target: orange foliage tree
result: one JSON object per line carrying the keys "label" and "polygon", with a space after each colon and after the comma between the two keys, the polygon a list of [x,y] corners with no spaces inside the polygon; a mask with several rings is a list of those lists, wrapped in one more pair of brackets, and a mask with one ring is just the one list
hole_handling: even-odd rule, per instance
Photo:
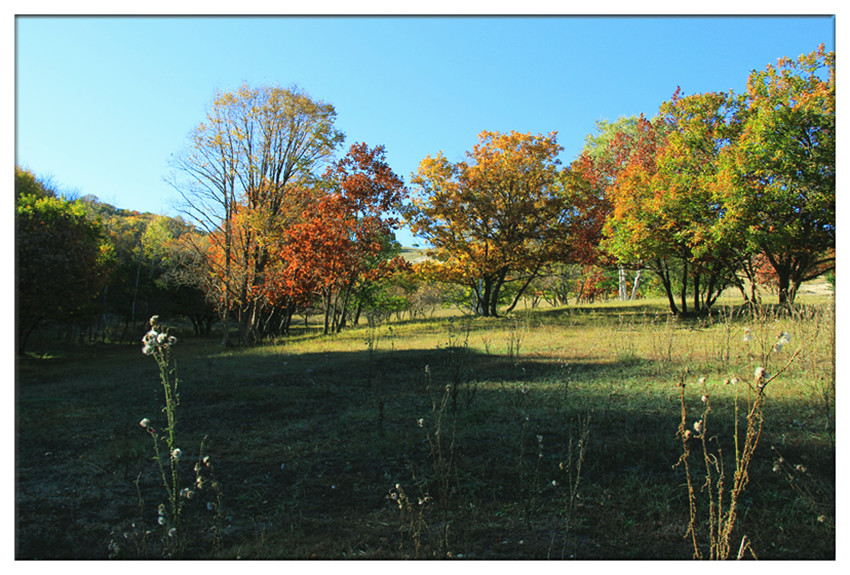
{"label": "orange foliage tree", "polygon": [[359,291],[369,284],[407,266],[402,257],[391,257],[397,246],[393,238],[400,221],[392,214],[398,211],[408,194],[402,180],[394,174],[385,160],[385,151],[382,145],[370,149],[365,143],[351,145],[347,155],[327,168],[322,183],[313,190],[314,197],[306,204],[299,221],[286,229],[276,254],[276,264],[266,279],[266,295],[270,298],[288,297],[295,302],[303,302],[319,296],[324,312],[324,333],[341,330],[346,324],[346,312]]}
{"label": "orange foliage tree", "polygon": [[664,136],[655,140],[655,147],[640,161],[629,161],[608,189],[613,208],[605,223],[606,248],[621,261],[642,261],[660,277],[673,313],[688,313],[688,293],[693,293],[693,311],[702,312],[709,308],[729,282],[734,280],[734,263],[741,251],[730,236],[718,236],[716,226],[723,213],[723,207],[714,194],[720,152],[733,141],[740,128],[740,99],[732,94],[712,93],[682,96],[677,91],[671,100],[661,105],[661,113],[653,128]]}
{"label": "orange foliage tree", "polygon": [[554,132],[544,136],[511,132],[506,134],[484,131],[479,136],[479,142],[467,156],[467,161],[451,163],[441,154],[423,159],[412,181],[417,191],[407,217],[413,231],[432,245],[431,254],[445,269],[445,278],[467,286],[475,294],[476,312],[486,316],[496,316],[502,289],[509,282],[517,282],[520,286],[508,311],[513,308],[525,289],[547,263],[564,259],[567,253],[570,218],[557,158],[561,150]]}
{"label": "orange foliage tree", "polygon": [[269,86],[254,88],[245,85],[234,91],[217,93],[203,122],[193,130],[188,148],[171,161],[176,173],[171,181],[184,200],[184,214],[208,232],[207,239],[215,246],[196,245],[199,255],[210,254],[207,270],[222,281],[217,293],[221,300],[223,343],[228,339],[230,317],[235,315],[239,325],[240,341],[247,343],[261,337],[266,327],[274,323],[281,309],[271,306],[263,295],[268,267],[272,262],[269,250],[280,236],[279,231],[294,222],[301,212],[300,197],[295,192],[316,178],[317,171],[329,161],[345,136],[334,127],[336,112],[332,105],[314,99],[300,89]]}
{"label": "orange foliage tree", "polygon": [[[596,135],[587,137],[585,146],[580,155],[569,167],[565,177],[570,196],[570,203],[579,215],[575,219],[573,234],[573,255],[583,265],[586,283],[593,283],[601,279],[600,268],[619,268],[619,295],[621,300],[627,299],[627,266],[635,270],[632,297],[636,295],[645,263],[642,259],[629,260],[619,259],[603,246],[604,226],[613,209],[610,189],[628,166],[638,167],[645,170],[652,169],[658,143],[663,137],[663,131],[659,131],[658,127],[641,115],[637,117],[622,118],[615,122],[598,121]],[[586,293],[583,287],[580,293]]]}

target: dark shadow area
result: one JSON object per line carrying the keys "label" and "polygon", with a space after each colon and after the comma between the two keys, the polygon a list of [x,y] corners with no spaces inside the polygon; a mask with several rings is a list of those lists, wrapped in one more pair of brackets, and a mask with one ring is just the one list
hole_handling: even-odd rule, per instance
{"label": "dark shadow area", "polygon": [[[682,450],[676,434],[681,412],[673,379],[668,393],[647,393],[636,376],[656,370],[651,362],[638,359],[563,362],[555,358],[485,354],[460,346],[418,350],[370,349],[292,354],[285,345],[229,354],[210,339],[187,339],[176,351],[181,400],[178,430],[189,454],[182,477],[191,484],[199,444],[203,438],[224,492],[223,558],[366,558],[461,557],[473,559],[689,559],[692,552],[686,540],[688,505],[682,468],[673,468]],[[138,423],[144,417],[162,420],[156,364],[135,346],[109,347],[109,353],[87,349],[56,360],[27,359],[18,366],[16,417],[16,557],[23,559],[139,557],[141,520],[150,532],[147,549],[157,549],[157,508],[164,496],[152,458],[151,440]],[[780,447],[786,460],[806,467],[808,476],[834,487],[835,467],[834,447],[788,433],[806,406],[799,402],[790,407],[777,403],[768,414],[751,477],[751,486],[740,505],[746,533],[761,558],[822,559],[835,557],[834,539],[774,467],[770,445]],[[720,403],[711,422],[727,457],[734,453],[734,410]],[[580,448],[583,455],[578,498],[572,500],[570,529],[564,526]],[[199,534],[187,557],[208,557],[209,536]],[[390,495],[404,489],[410,505],[404,508]],[[701,404],[696,389],[688,407],[697,413]],[[207,521],[199,494],[197,503],[200,522]],[[822,504],[829,509],[828,488]]]}

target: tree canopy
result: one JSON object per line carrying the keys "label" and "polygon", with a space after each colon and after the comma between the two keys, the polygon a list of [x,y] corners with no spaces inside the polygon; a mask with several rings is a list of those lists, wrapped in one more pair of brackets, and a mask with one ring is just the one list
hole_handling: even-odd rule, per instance
{"label": "tree canopy", "polygon": [[748,251],[763,253],[777,277],[780,304],[793,303],[799,285],[834,268],[835,256],[835,53],[825,53],[822,45],[818,50],[795,59],[781,58],[776,65],[750,74],[747,91],[745,117],[740,135],[725,151],[718,181],[718,196],[726,209],[723,228],[739,237]]}
{"label": "tree canopy", "polygon": [[433,256],[441,262],[448,276],[468,285],[476,295],[482,315],[497,316],[501,291],[506,282],[520,282],[517,300],[526,285],[537,275],[544,265],[564,258],[568,233],[569,213],[565,208],[565,195],[558,168],[561,148],[554,132],[547,135],[535,135],[512,132],[506,134],[484,131],[479,136],[479,142],[467,155],[468,160],[451,164],[442,154],[424,159],[412,181],[417,190],[408,218],[415,233],[428,240],[433,247]]}
{"label": "tree canopy", "polygon": [[[598,166],[586,158],[580,166],[586,182],[603,185],[612,209],[605,220],[606,250],[620,262],[651,267],[660,277],[674,313],[688,312],[687,293],[693,296],[692,311],[701,312],[711,306],[726,285],[735,285],[744,293],[744,279],[756,283],[758,262],[765,259],[776,276],[780,304],[793,304],[798,285],[834,267],[835,195],[835,128],[834,54],[826,54],[822,48],[797,60],[781,59],[778,66],[751,73],[746,94],[708,93],[685,96],[678,92],[660,107],[660,115],[646,126],[657,134],[655,145],[639,157],[630,156],[604,179],[586,166]],[[608,138],[609,149],[615,146],[618,138]],[[679,303],[674,300],[674,285],[678,285]]]}
{"label": "tree canopy", "polygon": [[18,352],[23,354],[28,339],[33,330],[43,323],[87,319],[97,312],[93,301],[107,283],[113,253],[100,224],[90,219],[82,203],[70,201],[60,197],[40,183],[30,171],[15,167],[16,296]]}
{"label": "tree canopy", "polygon": [[266,237],[274,234],[277,228],[293,223],[301,212],[300,196],[296,191],[316,178],[318,170],[330,161],[344,135],[334,127],[336,112],[332,105],[312,98],[305,92],[296,87],[286,89],[275,86],[254,88],[244,85],[236,91],[216,94],[204,120],[193,132],[189,147],[172,162],[176,172],[171,181],[184,200],[184,212],[210,233],[207,239],[218,243],[211,252],[206,246],[197,246],[198,252],[218,256],[204,259],[221,285],[218,290],[223,323],[223,341],[227,342],[231,312],[235,314],[240,327],[240,340],[249,341],[260,336],[257,331],[264,316],[274,312],[262,296],[262,287],[270,260]]}

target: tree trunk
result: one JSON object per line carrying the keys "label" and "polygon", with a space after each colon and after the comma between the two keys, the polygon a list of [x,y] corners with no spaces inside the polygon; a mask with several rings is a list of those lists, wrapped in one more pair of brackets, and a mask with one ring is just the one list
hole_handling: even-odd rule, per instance
{"label": "tree trunk", "polygon": [[802,282],[798,281],[793,277],[792,277],[789,283],[788,300],[788,305],[793,306],[795,301],[798,290]]}
{"label": "tree trunk", "polygon": [[259,305],[256,301],[252,301],[243,312],[240,323],[240,342],[244,345],[252,345],[257,339],[257,323],[260,311]]}
{"label": "tree trunk", "polygon": [[324,315],[323,330],[323,335],[328,335],[330,332],[330,317],[332,312],[331,307],[331,295],[330,291],[326,289],[327,290],[323,290],[323,299],[325,311]]}
{"label": "tree trunk", "polygon": [[492,285],[492,278],[484,278],[482,284],[483,282],[483,293],[480,295],[482,296],[480,302],[481,309],[481,313],[485,318],[490,316],[490,308]]}
{"label": "tree trunk", "polygon": [[625,268],[621,265],[618,270],[619,301],[624,302],[627,298],[627,277]]}
{"label": "tree trunk", "polygon": [[222,335],[221,346],[226,347],[229,343],[229,326],[230,304],[230,286],[232,270],[232,209],[233,204],[228,194],[225,194],[225,215],[224,228],[225,232],[224,243],[225,271],[225,276],[223,282],[222,304],[223,310],[221,314],[222,324]]}
{"label": "tree trunk", "polygon": [[493,285],[490,290],[488,301],[489,315],[492,317],[498,317],[498,304],[501,291],[507,275],[507,270],[501,270],[495,279],[491,280]]}
{"label": "tree trunk", "polygon": [[790,271],[783,269],[777,271],[779,275],[778,281],[779,293],[779,307],[788,307],[793,303],[793,299],[790,297],[791,291],[791,286]]}
{"label": "tree trunk", "polygon": [[483,313],[482,305],[483,297],[482,290],[483,292],[483,280],[479,278],[478,280],[474,280],[471,285],[473,301],[472,302],[472,310],[474,315],[482,315]]}
{"label": "tree trunk", "polygon": [[789,297],[791,292],[792,265],[787,256],[778,258],[769,252],[764,252],[768,260],[776,273],[778,278],[779,300],[780,307],[789,307],[793,302],[793,298]]}
{"label": "tree trunk", "polygon": [[362,311],[362,301],[358,301],[355,313],[353,320],[353,325],[355,326],[359,325],[360,318]]}
{"label": "tree trunk", "polygon": [[[222,322],[222,338],[220,344],[222,347],[226,347],[229,343],[229,318],[230,314],[228,308],[224,307],[224,312],[220,315]],[[223,306],[227,305],[227,301],[226,298]]]}
{"label": "tree trunk", "polygon": [[[522,296],[525,290],[536,277],[539,270],[539,267],[533,271],[525,282],[516,295],[513,301],[506,311],[506,314],[509,314],[515,307]],[[536,304],[533,304],[532,307],[536,307]]]}
{"label": "tree trunk", "polygon": [[710,274],[708,280],[708,284],[705,291],[705,309],[707,310],[711,308],[719,297],[727,285],[722,281],[721,276],[723,272],[723,265],[719,262],[717,262]]}
{"label": "tree trunk", "polygon": [[340,318],[336,327],[336,333],[340,333],[342,329],[346,326],[346,320],[348,307],[352,293],[352,285],[349,279],[348,285],[344,289],[342,300],[342,304],[340,307]]}
{"label": "tree trunk", "polygon": [[701,273],[695,273],[693,278],[694,300],[694,312],[699,313],[702,308],[702,302],[700,297],[701,281]]}
{"label": "tree trunk", "polygon": [[672,286],[669,269],[663,260],[658,260],[656,265],[657,267],[656,272],[659,276],[661,280],[667,296],[669,305],[672,313],[678,315],[679,311],[675,302],[675,298],[672,290]]}
{"label": "tree trunk", "polygon": [[635,275],[634,282],[630,298],[630,301],[635,301],[640,282],[642,270],[638,269]]}

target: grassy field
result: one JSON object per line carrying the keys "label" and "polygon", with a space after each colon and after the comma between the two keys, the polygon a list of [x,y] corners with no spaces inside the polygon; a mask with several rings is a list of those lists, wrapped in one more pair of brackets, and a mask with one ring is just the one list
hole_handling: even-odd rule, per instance
{"label": "grassy field", "polygon": [[[307,328],[284,340],[247,349],[221,349],[217,337],[198,339],[174,327],[179,342],[173,347],[180,401],[175,432],[181,451],[179,485],[195,486],[195,462],[208,483],[182,500],[180,545],[158,523],[158,506],[167,503],[150,436],[138,423],[147,417],[158,430],[166,427],[157,362],[141,353],[141,345],[98,344],[66,346],[42,339],[40,352],[18,360],[16,388],[16,558],[155,558],[170,554],[189,558],[338,559],[464,558],[469,559],[688,559],[713,548],[712,503],[729,508],[738,452],[757,389],[754,373],[759,366],[778,376],[764,389],[763,426],[744,489],[736,497],[736,522],[729,536],[735,556],[746,535],[745,556],[763,559],[831,559],[835,557],[834,306],[830,297],[811,297],[801,314],[754,319],[734,316],[721,306],[711,318],[678,320],[667,315],[662,301],[523,311],[505,319],[441,317],[355,328],[329,338]],[[682,411],[689,437],[694,421],[704,421],[709,458],[694,438],[682,441]],[[681,454],[692,446],[689,472],[695,492],[691,504]],[[781,350],[773,349],[783,331],[791,337]]]}

